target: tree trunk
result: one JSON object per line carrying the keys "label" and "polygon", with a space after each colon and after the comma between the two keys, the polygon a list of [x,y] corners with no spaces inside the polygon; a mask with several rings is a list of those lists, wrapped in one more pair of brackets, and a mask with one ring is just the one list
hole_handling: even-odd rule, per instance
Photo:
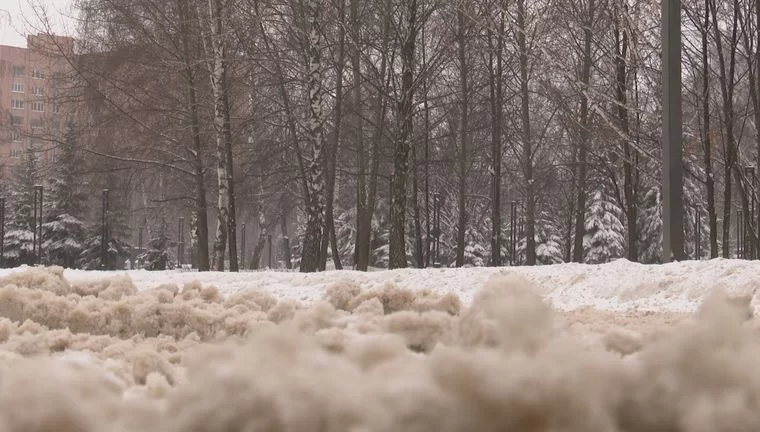
{"label": "tree trunk", "polygon": [[407,33],[402,48],[402,78],[401,99],[399,107],[400,132],[395,141],[390,220],[391,224],[390,230],[389,263],[389,268],[405,268],[407,264],[406,257],[405,232],[406,200],[410,142],[412,137],[413,115],[413,91],[415,50],[417,30],[417,0],[409,0],[407,7]]}
{"label": "tree trunk", "polygon": [[[210,75],[214,101],[214,126],[216,135],[218,195],[216,239],[214,243],[214,267],[216,271],[225,271],[225,254],[229,233],[229,229],[232,217],[230,213],[231,207],[231,161],[230,157],[231,149],[227,142],[229,123],[227,122],[228,116],[227,102],[225,85],[226,73],[225,48],[223,38],[223,10],[221,0],[209,0],[209,10],[211,21],[211,48],[213,59],[212,71]],[[230,256],[231,266],[234,258]]]}
{"label": "tree trunk", "polygon": [[324,147],[322,83],[322,70],[321,51],[322,47],[321,16],[321,9],[320,0],[310,0],[308,4],[310,20],[309,43],[308,87],[309,103],[309,138],[312,156],[307,172],[308,192],[306,205],[307,223],[302,249],[301,272],[316,272],[320,266],[320,250],[324,224],[324,198],[325,186],[324,163]]}
{"label": "tree trunk", "polygon": [[722,33],[718,24],[715,0],[710,0],[710,5],[719,64],[719,78],[723,103],[724,125],[726,135],[724,173],[723,243],[723,258],[730,258],[730,240],[732,197],[732,171],[737,162],[737,152],[734,132],[734,115],[733,104],[736,46],[738,27],[739,8],[738,1],[734,0],[734,14],[732,24],[732,37],[728,47],[730,58],[727,65],[723,48]]}
{"label": "tree trunk", "polygon": [[456,266],[461,268],[464,264],[464,254],[466,238],[467,220],[466,198],[467,170],[468,164],[467,164],[469,141],[469,100],[468,77],[468,68],[466,54],[466,35],[465,20],[463,6],[460,6],[457,12],[458,30],[458,46],[460,89],[460,102],[461,118],[459,166],[458,209],[458,223],[456,257]]}
{"label": "tree trunk", "polygon": [[418,193],[418,168],[416,146],[415,144],[411,149],[412,169],[412,195],[411,199],[413,204],[413,213],[414,235],[415,246],[414,251],[414,260],[417,268],[425,268],[424,258],[422,237],[421,218]]}
{"label": "tree trunk", "polygon": [[254,246],[251,259],[250,266],[251,269],[257,270],[261,269],[261,256],[265,246],[268,234],[268,230],[265,225],[260,222],[259,225],[259,235],[256,243]]}
{"label": "tree trunk", "polygon": [[[629,41],[627,28],[621,28],[619,10],[615,16],[615,41],[616,55],[615,59],[616,69],[616,95],[618,110],[618,117],[623,137],[624,159],[624,201],[627,226],[628,260],[634,262],[638,261],[637,238],[637,200],[633,173],[636,168],[630,141],[629,115],[628,108],[627,65],[628,45]],[[627,12],[627,6],[624,6],[624,12]]]}
{"label": "tree trunk", "polygon": [[339,29],[338,56],[336,71],[335,124],[332,140],[327,147],[327,156],[325,160],[326,179],[325,208],[325,234],[322,238],[320,264],[320,269],[325,271],[328,245],[332,245],[331,252],[334,265],[336,270],[341,270],[342,266],[336,241],[334,217],[334,208],[336,173],[337,155],[341,139],[343,108],[343,75],[345,67],[345,41],[346,37],[345,0],[339,0],[339,14],[340,18]]}
{"label": "tree trunk", "polygon": [[[760,76],[760,25],[758,25],[760,17],[760,2],[755,1],[755,15],[756,31],[755,38],[747,31],[742,31],[745,41],[745,46],[749,52],[752,48],[752,40],[754,40],[755,45],[753,54],[747,56],[747,66],[750,96],[753,108],[753,119],[757,129],[760,125],[760,94],[760,83],[757,82]],[[753,258],[760,259],[760,212],[757,212],[757,216],[753,215],[752,217],[747,219],[752,242]],[[748,199],[757,203],[758,195],[754,178],[748,177],[746,190],[748,195]],[[760,133],[755,133],[756,158],[755,165],[757,170],[760,165]],[[746,21],[751,21],[748,17]]]}
{"label": "tree trunk", "polygon": [[518,10],[517,21],[517,36],[518,50],[520,54],[520,84],[522,128],[522,161],[526,192],[525,234],[526,238],[526,265],[536,265],[535,224],[535,210],[536,204],[533,175],[533,152],[531,132],[529,101],[528,49],[526,38],[526,0],[518,0],[517,5]]}
{"label": "tree trunk", "polygon": [[189,18],[188,12],[184,7],[184,2],[179,0],[177,4],[180,17],[180,31],[182,35],[182,55],[184,63],[184,76],[188,98],[188,106],[190,117],[193,146],[192,156],[195,181],[195,214],[196,220],[194,232],[197,237],[196,263],[198,270],[202,272],[210,270],[209,255],[209,243],[208,220],[205,179],[205,166],[203,160],[203,145],[201,137],[197,95],[196,68],[192,66],[190,58],[191,52],[189,44],[187,22]]}
{"label": "tree trunk", "polygon": [[719,253],[718,248],[718,237],[717,214],[715,202],[715,184],[712,160],[712,151],[710,121],[709,52],[708,40],[710,23],[710,9],[709,4],[710,0],[705,0],[705,16],[704,27],[702,31],[702,73],[703,77],[702,88],[702,111],[704,127],[703,145],[704,155],[704,165],[706,181],[707,203],[707,209],[709,221],[710,233],[710,254],[711,258],[717,258]]}
{"label": "tree trunk", "polygon": [[581,83],[581,97],[579,121],[578,157],[576,161],[578,168],[578,174],[576,204],[576,217],[574,251],[574,262],[583,262],[584,255],[583,239],[585,234],[585,218],[587,187],[587,158],[590,135],[590,123],[588,91],[590,84],[592,61],[592,28],[594,20],[595,6],[595,0],[588,0],[588,18],[584,25],[584,37],[583,62],[580,79]]}
{"label": "tree trunk", "polygon": [[357,202],[356,221],[357,229],[356,233],[354,257],[354,265],[356,269],[366,271],[368,260],[369,247],[361,243],[365,233],[370,232],[370,227],[365,225],[368,202],[367,179],[367,157],[364,142],[364,126],[362,98],[361,47],[359,40],[361,33],[361,24],[359,14],[359,8],[361,0],[351,0],[350,9],[350,19],[352,27],[352,49],[351,56],[353,83],[352,95],[353,99],[353,119],[354,139],[357,151],[357,167],[358,171],[357,178],[356,201]]}
{"label": "tree trunk", "polygon": [[[492,206],[491,266],[501,266],[501,239],[502,235],[501,226],[501,192],[502,138],[503,98],[503,62],[502,58],[504,26],[503,11],[500,11],[500,26],[495,49],[494,49],[491,29],[488,30],[489,58],[489,83],[491,114],[491,150]],[[494,70],[494,56],[496,61]]]}
{"label": "tree trunk", "polygon": [[[432,253],[431,249],[432,243],[431,223],[430,202],[430,113],[428,97],[428,78],[426,73],[422,80],[423,92],[422,97],[423,101],[424,119],[423,144],[424,146],[424,158],[425,176],[424,180],[425,196],[425,231],[426,235],[425,256],[425,267],[430,266]],[[421,44],[422,58],[422,69],[427,71],[427,59],[425,30],[426,25],[422,25],[422,37],[423,43]]]}
{"label": "tree trunk", "polygon": [[[379,151],[381,141],[384,133],[387,104],[387,98],[382,96],[382,89],[378,95],[374,109],[374,129],[372,138],[371,161],[369,173],[369,181],[366,194],[366,205],[363,214],[357,214],[357,239],[356,243],[357,253],[357,261],[356,266],[357,270],[365,271],[368,269],[371,250],[372,219],[374,213],[378,180],[380,156]],[[389,62],[388,58],[391,30],[392,8],[392,0],[385,0],[385,11],[380,72],[379,76],[381,80],[379,89],[388,88],[391,76],[388,66]],[[356,8],[356,19],[352,20],[356,29],[360,26],[358,14],[358,0],[353,0],[351,8]],[[357,65],[360,54],[357,46],[356,58]]]}

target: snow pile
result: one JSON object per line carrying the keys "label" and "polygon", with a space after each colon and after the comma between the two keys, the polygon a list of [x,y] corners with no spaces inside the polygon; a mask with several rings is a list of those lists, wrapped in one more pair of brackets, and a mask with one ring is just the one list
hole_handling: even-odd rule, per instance
{"label": "snow pile", "polygon": [[555,432],[760,431],[760,343],[750,295],[739,296],[711,293],[695,315],[627,311],[622,313],[583,308],[561,312],[553,309],[540,295],[541,289],[519,275],[490,277],[465,306],[456,295],[401,288],[393,284],[366,287],[349,280],[334,280],[317,301],[307,302],[253,290],[223,296],[216,288],[196,282],[139,289],[124,275],[100,281],[68,281],[60,269],[34,269],[11,273],[0,281],[0,432],[132,431],[321,431],[350,432],[515,430]]}
{"label": "snow pile", "polygon": [[[718,287],[732,293],[753,295],[760,284],[760,261],[750,261],[717,259],[708,261],[691,261],[661,265],[643,265],[622,260],[600,265],[568,264],[534,267],[427,269],[409,269],[370,272],[332,271],[313,274],[273,271],[230,273],[206,273],[167,271],[137,271],[112,272],[65,270],[64,277],[73,285],[97,284],[116,275],[128,276],[138,291],[150,290],[160,285],[183,285],[193,283],[216,286],[223,296],[255,290],[268,293],[277,298],[289,298],[307,302],[318,301],[328,287],[339,280],[349,281],[366,289],[381,289],[388,284],[415,291],[428,291],[442,295],[452,293],[458,296],[463,305],[468,305],[482,285],[492,277],[502,275],[515,275],[523,277],[535,285],[543,296],[557,309],[570,310],[589,306],[599,310],[621,311],[694,312],[714,288]],[[26,269],[0,269],[0,277],[12,275]],[[754,307],[760,305],[753,296]]]}

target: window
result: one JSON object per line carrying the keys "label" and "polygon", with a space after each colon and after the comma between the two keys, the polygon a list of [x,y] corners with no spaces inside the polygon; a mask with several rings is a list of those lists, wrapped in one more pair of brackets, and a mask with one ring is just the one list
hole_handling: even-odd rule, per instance
{"label": "window", "polygon": [[23,125],[23,117],[19,116],[11,116],[11,121],[12,125],[18,126]]}
{"label": "window", "polygon": [[32,131],[37,132],[38,132],[41,130],[43,125],[42,120],[38,119],[35,119],[31,120],[31,127]]}
{"label": "window", "polygon": [[53,105],[53,113],[58,114],[60,111],[60,105],[56,103],[56,104]]}
{"label": "window", "polygon": [[37,112],[44,112],[44,106],[43,102],[32,102],[32,111]]}
{"label": "window", "polygon": [[21,149],[15,148],[11,148],[10,151],[10,156],[13,158],[20,158],[22,154],[22,153]]}
{"label": "window", "polygon": [[36,86],[34,87],[33,88],[33,94],[37,96],[43,96],[44,94],[44,90],[42,87],[38,87]]}
{"label": "window", "polygon": [[14,131],[12,132],[11,133],[11,140],[14,142],[20,142],[22,141],[22,137],[20,132]]}
{"label": "window", "polygon": [[14,76],[21,76],[25,74],[25,67],[23,66],[13,66],[13,70],[12,71]]}
{"label": "window", "polygon": [[15,93],[23,93],[24,91],[24,84],[22,83],[14,82],[12,85],[12,92]]}
{"label": "window", "polygon": [[11,108],[13,109],[20,110],[24,109],[24,101],[22,100],[13,99],[12,101],[11,99]]}
{"label": "window", "polygon": [[35,79],[43,79],[45,78],[45,74],[44,71],[36,69],[35,68],[32,72],[32,78]]}

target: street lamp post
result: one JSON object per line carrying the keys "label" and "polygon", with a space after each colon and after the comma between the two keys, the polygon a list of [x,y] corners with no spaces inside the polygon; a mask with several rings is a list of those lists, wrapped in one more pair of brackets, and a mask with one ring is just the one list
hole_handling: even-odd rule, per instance
{"label": "street lamp post", "polygon": [[240,268],[243,270],[247,269],[246,268],[246,232],[246,223],[242,223],[241,230],[241,261]]}
{"label": "street lamp post", "polygon": [[178,224],[178,255],[177,253],[178,267],[181,269],[184,262],[184,228],[185,218],[180,216]]}
{"label": "street lamp post", "polygon": [[435,252],[434,267],[440,267],[440,239],[441,229],[440,224],[442,201],[442,193],[434,193],[434,228],[435,242],[434,246]]}
{"label": "street lamp post", "polygon": [[4,268],[5,263],[4,262],[4,246],[5,224],[5,198],[0,196],[0,268]]}
{"label": "street lamp post", "polygon": [[684,259],[683,206],[682,135],[681,78],[681,15],[680,0],[662,0],[662,26],[663,130],[662,142],[663,152],[663,235],[662,262]]}
{"label": "street lamp post", "polygon": [[755,187],[756,189],[755,166],[745,166],[745,179],[747,184],[746,188],[748,189],[748,211],[745,220],[745,248],[748,252],[746,258],[753,260],[756,258],[757,252],[757,245],[755,241],[756,229],[755,231],[754,220],[756,202]]}
{"label": "street lamp post", "polygon": [[737,212],[737,220],[736,233],[737,239],[736,243],[737,251],[737,258],[741,259],[744,257],[743,250],[743,211],[739,210]]}
{"label": "street lamp post", "polygon": [[272,270],[272,260],[273,256],[272,241],[272,234],[267,234],[268,248],[269,255],[268,258],[268,268]]}
{"label": "street lamp post", "polygon": [[510,265],[513,266],[517,264],[516,255],[517,229],[517,201],[512,201],[510,209]]}
{"label": "street lamp post", "polygon": [[108,244],[109,240],[108,231],[108,220],[109,202],[108,204],[109,193],[109,189],[103,189],[102,196],[102,222],[101,231],[101,268],[104,270],[108,270]]}
{"label": "street lamp post", "polygon": [[701,260],[701,205],[697,204],[695,207],[695,260]]}
{"label": "street lamp post", "polygon": [[138,257],[142,256],[143,252],[143,240],[144,226],[141,225],[138,229],[138,256],[136,264],[136,268],[139,269],[140,267],[140,258]]}
{"label": "street lamp post", "polygon": [[33,196],[34,201],[33,210],[34,214],[33,243],[33,248],[34,264],[39,265],[41,262],[41,257],[42,253],[41,248],[42,240],[43,208],[43,186],[35,184]]}

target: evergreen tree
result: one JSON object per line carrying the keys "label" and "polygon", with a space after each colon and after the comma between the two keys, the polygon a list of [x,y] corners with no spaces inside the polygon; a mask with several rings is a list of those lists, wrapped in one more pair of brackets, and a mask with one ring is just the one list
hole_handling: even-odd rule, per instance
{"label": "evergreen tree", "polygon": [[621,221],[622,211],[615,203],[608,199],[602,191],[595,191],[585,214],[585,234],[583,238],[585,262],[592,264],[606,263],[623,255],[625,242],[623,225]]}
{"label": "evergreen tree", "polygon": [[662,247],[662,200],[661,191],[659,185],[649,189],[643,199],[638,217],[639,247],[639,259],[641,263],[650,264],[661,263]]}
{"label": "evergreen tree", "polygon": [[[485,245],[487,244],[486,239],[483,233],[473,227],[469,227],[466,231],[466,240],[464,252],[464,262],[465,266],[474,266],[478,267],[486,265],[487,259],[490,259],[489,249]],[[484,227],[489,227],[491,223],[480,225]]]}
{"label": "evergreen tree", "polygon": [[80,218],[84,205],[84,196],[76,185],[76,168],[81,163],[76,150],[76,138],[74,126],[70,121],[64,141],[60,148],[60,155],[57,159],[53,171],[54,175],[49,184],[46,202],[46,214],[43,226],[43,250],[45,254],[47,264],[58,265],[68,268],[77,267],[79,258],[84,248],[84,224]]}
{"label": "evergreen tree", "polygon": [[8,225],[6,229],[4,241],[5,265],[11,267],[27,264],[31,266],[35,261],[34,246],[33,242],[35,225],[34,216],[34,188],[39,180],[38,158],[34,146],[29,146],[24,154],[23,162],[15,166],[13,172],[13,182],[11,186],[8,209]]}
{"label": "evergreen tree", "polygon": [[144,269],[153,271],[165,270],[174,268],[169,249],[171,241],[168,236],[168,228],[165,218],[161,218],[154,228],[151,232],[151,237],[148,244],[149,250],[139,258],[144,264]]}
{"label": "evergreen tree", "polygon": [[536,254],[537,264],[542,265],[550,265],[563,263],[563,254],[561,237],[559,231],[554,223],[545,216],[536,222]]}

